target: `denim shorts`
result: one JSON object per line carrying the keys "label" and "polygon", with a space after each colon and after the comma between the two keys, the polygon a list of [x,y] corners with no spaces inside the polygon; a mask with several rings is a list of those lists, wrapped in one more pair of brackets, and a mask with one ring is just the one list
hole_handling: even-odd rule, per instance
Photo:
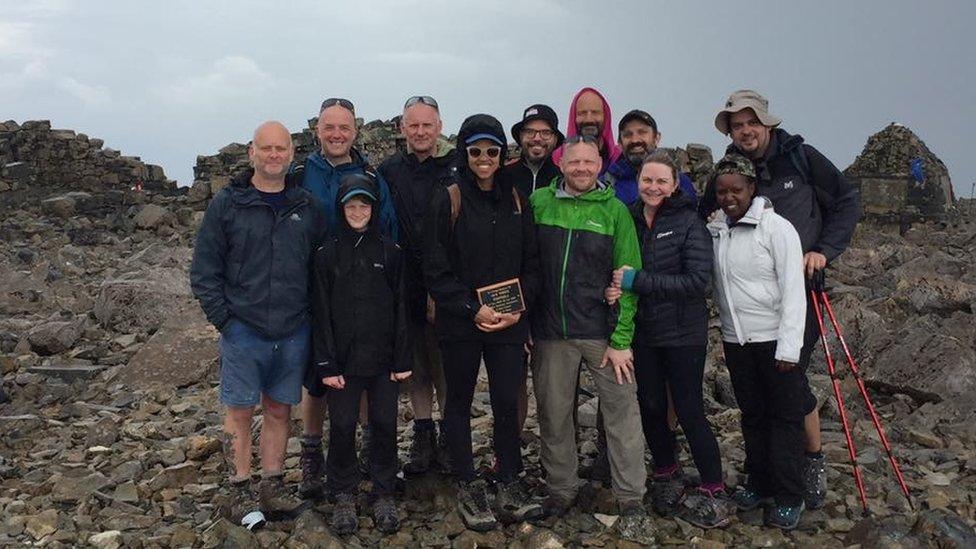
{"label": "denim shorts", "polygon": [[257,405],[262,394],[279,403],[289,405],[297,405],[301,399],[301,389],[310,349],[310,327],[308,321],[290,335],[277,339],[270,339],[236,318],[232,318],[223,329],[219,340],[220,363],[220,401],[229,407],[251,407]]}

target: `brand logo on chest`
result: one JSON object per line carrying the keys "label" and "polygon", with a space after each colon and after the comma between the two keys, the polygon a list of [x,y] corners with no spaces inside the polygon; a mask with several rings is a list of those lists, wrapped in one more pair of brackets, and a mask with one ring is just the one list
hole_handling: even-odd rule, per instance
{"label": "brand logo on chest", "polygon": [[663,232],[656,235],[656,239],[660,239],[663,238],[670,236],[674,234],[674,233],[673,229],[672,231]]}

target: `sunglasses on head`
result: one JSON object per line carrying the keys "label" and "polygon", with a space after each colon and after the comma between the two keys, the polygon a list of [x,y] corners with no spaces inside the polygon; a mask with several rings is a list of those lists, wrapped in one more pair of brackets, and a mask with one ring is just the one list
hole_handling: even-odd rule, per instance
{"label": "sunglasses on head", "polygon": [[490,158],[494,158],[498,157],[501,151],[501,148],[497,146],[490,146],[484,149],[476,146],[470,146],[466,148],[469,157],[474,158],[478,158],[485,154]]}
{"label": "sunglasses on head", "polygon": [[439,106],[435,99],[430,96],[426,95],[419,95],[408,98],[404,105],[404,109],[408,108],[415,105],[420,104],[426,105],[431,107],[439,111]]}
{"label": "sunglasses on head", "polygon": [[346,99],[342,98],[328,98],[322,102],[320,109],[320,113],[324,110],[329,107],[335,106],[339,106],[346,109],[355,114],[355,110],[354,106],[352,102]]}

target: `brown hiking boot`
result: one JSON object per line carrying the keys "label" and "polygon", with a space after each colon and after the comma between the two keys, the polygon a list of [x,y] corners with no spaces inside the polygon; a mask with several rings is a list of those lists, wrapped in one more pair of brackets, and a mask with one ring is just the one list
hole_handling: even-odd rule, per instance
{"label": "brown hiking boot", "polygon": [[307,444],[302,441],[300,459],[300,465],[302,472],[302,480],[299,486],[299,496],[311,499],[318,499],[323,496],[325,461],[321,442],[314,444]]}
{"label": "brown hiking boot", "polygon": [[258,497],[261,509],[264,513],[271,514],[285,514],[292,513],[302,505],[302,501],[291,493],[285,485],[283,481],[283,475],[279,474],[262,478],[259,484],[258,493]]}

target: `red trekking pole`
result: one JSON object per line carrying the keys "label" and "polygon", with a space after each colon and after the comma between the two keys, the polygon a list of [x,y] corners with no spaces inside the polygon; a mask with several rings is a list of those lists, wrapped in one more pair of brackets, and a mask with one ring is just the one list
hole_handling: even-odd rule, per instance
{"label": "red trekking pole", "polygon": [[857,364],[850,352],[825,290],[825,276],[821,269],[815,273],[812,282],[811,296],[817,319],[829,372],[850,455],[853,466],[854,476],[865,515],[868,510],[862,475],[857,462],[856,449],[851,434],[840,388],[840,381],[835,369],[835,364],[828,346],[823,314],[824,308],[841,346],[866,407],[889,459],[890,464],[902,491],[911,509],[915,509],[901,471],[872,402],[866,390],[865,384],[858,370]]}

